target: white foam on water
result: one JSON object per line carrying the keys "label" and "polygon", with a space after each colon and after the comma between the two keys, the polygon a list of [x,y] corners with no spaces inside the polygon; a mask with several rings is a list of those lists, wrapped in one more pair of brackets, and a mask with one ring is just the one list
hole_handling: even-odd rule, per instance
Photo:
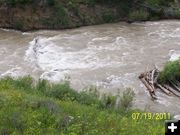
{"label": "white foam on water", "polygon": [[99,86],[103,86],[103,88],[112,88],[113,86],[117,86],[115,87],[119,86],[119,88],[125,88],[133,86],[133,82],[129,79],[135,76],[135,74],[126,73],[126,74],[118,76],[116,75],[112,75],[108,76],[105,80],[98,82],[96,82],[96,85]]}
{"label": "white foam on water", "polygon": [[180,120],[180,115],[176,115],[175,114],[174,119],[179,120]]}
{"label": "white foam on water", "polygon": [[171,105],[173,104],[171,103],[165,98],[158,96],[157,102],[167,107]]}
{"label": "white foam on water", "polygon": [[58,82],[62,80],[62,81],[66,79],[66,73],[68,77],[69,71],[65,71],[67,70],[63,71],[59,72],[60,71],[52,70],[52,71],[48,71],[43,73],[42,75],[41,73],[40,79],[44,79],[55,82]]}
{"label": "white foam on water", "polygon": [[[99,52],[107,50],[108,51],[113,51],[122,50],[122,46],[124,48],[129,48],[129,46],[127,42],[126,38],[122,37],[116,37],[115,39],[108,37],[103,37],[101,38],[95,38],[91,40],[91,41],[87,43],[88,49],[95,51],[99,51]],[[106,42],[106,40],[112,40],[112,42]]]}
{"label": "white foam on water", "polygon": [[12,29],[0,28],[0,30],[4,31],[5,32],[9,32],[22,33],[20,31]]}
{"label": "white foam on water", "polygon": [[168,60],[173,61],[180,59],[180,51],[170,50],[169,53],[170,59]]}
{"label": "white foam on water", "polygon": [[118,45],[127,45],[127,40],[123,37],[117,37],[115,43]]}
{"label": "white foam on water", "polygon": [[2,28],[0,28],[0,30],[7,32],[11,31],[13,30]]}
{"label": "white foam on water", "polygon": [[118,46],[113,45],[114,47],[106,45],[97,47],[92,45],[85,47],[87,48],[80,49],[76,51],[67,51],[67,47],[61,47],[60,45],[56,45],[53,41],[57,39],[57,36],[48,38],[42,37],[38,37],[29,43],[30,45],[27,51],[26,52],[25,60],[30,62],[30,65],[35,68],[39,68],[45,72],[41,75],[41,78],[44,78],[49,80],[51,79],[57,81],[58,79],[62,79],[64,74],[70,72],[68,71],[83,69],[87,69],[92,70],[103,67],[107,66],[111,66],[118,63],[119,64],[123,64],[123,63],[116,61],[111,61],[109,56],[108,55],[103,58],[99,57],[97,54],[101,53],[99,52],[105,49],[110,50],[117,50]]}
{"label": "white foam on water", "polygon": [[32,33],[27,32],[23,32],[22,35],[31,35]]}
{"label": "white foam on water", "polygon": [[167,39],[165,38],[170,38],[171,37],[171,33],[167,33],[169,32],[165,30],[159,30],[152,32],[148,33],[148,36],[153,37]]}
{"label": "white foam on water", "polygon": [[16,66],[16,67],[13,68],[8,70],[2,74],[1,73],[0,77],[12,76],[10,77],[16,78],[27,75],[27,73],[25,73],[21,67]]}
{"label": "white foam on water", "polygon": [[161,28],[163,29],[158,30],[148,33],[148,36],[151,37],[161,38],[165,39],[170,38],[180,38],[180,28],[176,28],[176,29],[171,31],[171,30],[165,28]]}
{"label": "white foam on water", "polygon": [[180,28],[176,28],[170,35],[170,37],[175,38],[180,38]]}
{"label": "white foam on water", "polygon": [[109,37],[103,37],[99,38],[93,38],[92,41],[105,41],[109,39]]}
{"label": "white foam on water", "polygon": [[8,50],[4,47],[1,47],[0,50],[0,55],[5,54],[7,51]]}

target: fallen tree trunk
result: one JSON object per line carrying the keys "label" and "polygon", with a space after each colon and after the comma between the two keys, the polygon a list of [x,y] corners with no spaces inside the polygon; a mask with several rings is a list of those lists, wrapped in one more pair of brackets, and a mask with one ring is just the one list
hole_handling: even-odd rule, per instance
{"label": "fallen tree trunk", "polygon": [[146,87],[149,92],[149,93],[153,99],[157,99],[156,98],[155,96],[156,96],[153,88],[151,87],[143,76],[144,76],[142,73],[139,77],[139,78]]}

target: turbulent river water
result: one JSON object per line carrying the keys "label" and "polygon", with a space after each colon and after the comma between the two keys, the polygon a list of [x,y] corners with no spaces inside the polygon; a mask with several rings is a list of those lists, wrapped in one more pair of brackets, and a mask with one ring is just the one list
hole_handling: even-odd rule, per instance
{"label": "turbulent river water", "polygon": [[138,76],[141,72],[152,69],[156,65],[161,69],[166,62],[171,59],[172,60],[180,56],[180,21],[174,20],[172,21],[164,21],[140,23],[129,24],[123,23],[109,24],[85,27],[69,30],[60,30],[56,31],[42,30],[34,32],[28,32],[24,33],[16,31],[3,29],[0,30],[0,76],[11,76],[15,77],[19,76],[30,75],[36,78],[43,78],[54,82],[58,82],[68,78],[75,89],[80,90],[91,85],[95,85],[99,87],[101,91],[110,92],[115,94],[127,87],[131,87],[136,94],[134,102],[134,107],[136,107],[150,111],[157,112],[170,112],[176,115],[180,114],[180,99],[172,96],[171,97],[157,91],[158,101],[152,101],[146,89],[138,79]]}

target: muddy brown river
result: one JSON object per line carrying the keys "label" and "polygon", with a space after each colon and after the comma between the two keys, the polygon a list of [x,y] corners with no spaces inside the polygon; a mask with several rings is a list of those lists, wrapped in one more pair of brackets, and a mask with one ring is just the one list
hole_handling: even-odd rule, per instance
{"label": "muddy brown river", "polygon": [[138,76],[141,72],[152,69],[155,65],[161,69],[166,62],[171,59],[172,60],[180,56],[180,21],[175,20],[169,21],[164,21],[128,24],[124,23],[108,24],[85,27],[69,30],[60,30],[56,31],[42,30],[34,32],[28,32],[24,33],[12,30],[0,29],[0,77],[9,76],[17,77],[30,74],[30,75],[36,78],[41,78],[49,80],[53,82],[58,82],[68,78],[75,89],[81,90],[91,85],[95,85],[102,91],[114,94],[128,87],[132,88],[136,94],[134,102],[134,107],[153,112],[170,112],[174,115],[180,115],[180,99],[173,96],[169,96],[157,91],[158,100],[152,101],[146,89],[138,79]]}

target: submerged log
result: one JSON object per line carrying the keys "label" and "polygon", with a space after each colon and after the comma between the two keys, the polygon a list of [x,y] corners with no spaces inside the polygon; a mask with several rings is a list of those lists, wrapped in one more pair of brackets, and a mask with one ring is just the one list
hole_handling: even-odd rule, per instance
{"label": "submerged log", "polygon": [[171,81],[170,82],[175,89],[179,92],[180,92],[180,88],[174,83]]}
{"label": "submerged log", "polygon": [[162,86],[164,86],[164,87],[170,91],[171,91],[171,94],[172,92],[175,96],[180,97],[180,93],[179,93],[174,89],[168,85],[166,84]]}
{"label": "submerged log", "polygon": [[157,87],[166,94],[168,95],[172,95],[172,93],[161,85],[159,84],[157,84]]}

